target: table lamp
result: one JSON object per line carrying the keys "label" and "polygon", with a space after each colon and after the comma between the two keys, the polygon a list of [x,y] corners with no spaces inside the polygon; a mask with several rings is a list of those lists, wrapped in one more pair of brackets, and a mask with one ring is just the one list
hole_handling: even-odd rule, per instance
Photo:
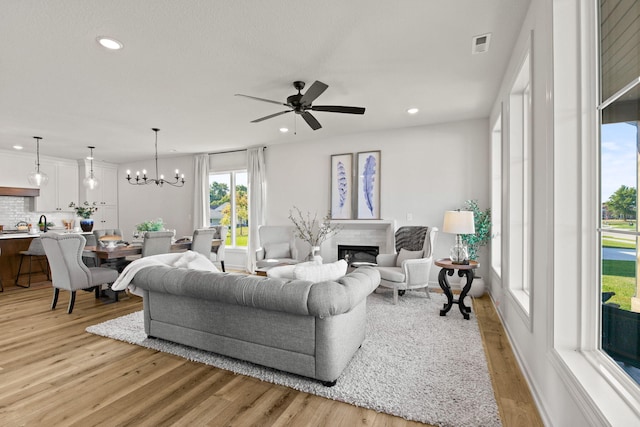
{"label": "table lamp", "polygon": [[475,234],[474,215],[472,211],[465,211],[457,210],[455,211],[446,211],[445,213],[443,225],[443,232],[447,233],[456,234],[456,244],[451,248],[450,257],[453,264],[469,264],[468,247],[462,243],[461,234]]}

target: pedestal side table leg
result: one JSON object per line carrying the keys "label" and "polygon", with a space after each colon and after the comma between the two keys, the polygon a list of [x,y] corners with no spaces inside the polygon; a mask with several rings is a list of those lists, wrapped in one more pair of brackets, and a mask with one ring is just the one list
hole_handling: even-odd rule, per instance
{"label": "pedestal side table leg", "polygon": [[451,309],[454,300],[450,285],[446,276],[453,276],[454,270],[450,269],[442,268],[438,276],[438,281],[441,288],[445,294],[447,298],[447,303],[443,305],[443,309],[440,310],[440,316],[445,316],[447,312]]}
{"label": "pedestal side table leg", "polygon": [[469,314],[472,309],[464,304],[464,299],[468,293],[471,287],[472,282],[474,277],[474,274],[472,270],[459,270],[458,274],[461,278],[464,275],[467,279],[465,286],[463,288],[458,300],[459,309],[465,319],[469,320]]}

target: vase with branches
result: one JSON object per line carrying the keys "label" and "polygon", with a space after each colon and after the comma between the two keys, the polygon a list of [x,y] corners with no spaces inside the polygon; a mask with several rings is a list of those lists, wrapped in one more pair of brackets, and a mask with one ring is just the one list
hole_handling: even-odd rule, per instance
{"label": "vase with branches", "polygon": [[312,249],[309,254],[309,258],[316,256],[322,243],[331,236],[339,232],[341,227],[331,222],[331,217],[330,213],[319,219],[317,213],[312,215],[309,211],[304,215],[300,209],[295,206],[289,211],[288,219],[294,224],[296,237],[308,243]]}

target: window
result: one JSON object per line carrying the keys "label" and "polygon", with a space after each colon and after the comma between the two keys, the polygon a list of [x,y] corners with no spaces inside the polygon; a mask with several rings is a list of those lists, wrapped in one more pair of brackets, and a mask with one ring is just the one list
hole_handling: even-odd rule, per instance
{"label": "window", "polygon": [[247,192],[247,171],[233,171],[222,173],[213,173],[209,175],[210,201],[210,225],[226,225],[229,229],[227,236],[226,245],[233,247],[246,247],[248,238],[248,215]]}
{"label": "window", "polygon": [[640,383],[640,291],[638,284],[638,238],[640,234],[637,221],[637,192],[639,176],[638,123],[640,119],[640,55],[637,48],[638,30],[632,23],[640,18],[640,7],[637,1],[630,0],[600,1],[600,86],[601,90],[599,107],[600,129],[599,151],[600,155],[600,183],[599,196],[600,226],[596,232],[600,246],[600,289],[602,301],[600,321],[600,348],[613,359],[636,383]]}
{"label": "window", "polygon": [[532,149],[531,145],[532,135],[532,127],[530,55],[528,51],[524,57],[509,96],[509,168],[508,175],[509,179],[508,230],[508,258],[509,262],[508,277],[508,286],[511,295],[517,302],[527,316],[530,312],[531,252],[531,200],[532,194],[531,185],[532,167],[531,163]]}
{"label": "window", "polygon": [[492,198],[491,214],[492,216],[492,228],[491,233],[493,237],[491,245],[491,262],[493,270],[498,277],[501,277],[501,264],[502,250],[501,239],[502,233],[501,229],[502,225],[502,151],[502,115],[499,115],[494,126],[491,137],[491,143],[492,159],[491,163],[492,173],[492,182],[491,186]]}

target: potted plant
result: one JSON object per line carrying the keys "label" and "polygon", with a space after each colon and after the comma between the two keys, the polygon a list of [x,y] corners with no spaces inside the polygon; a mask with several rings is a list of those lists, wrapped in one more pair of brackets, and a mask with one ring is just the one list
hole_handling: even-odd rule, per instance
{"label": "potted plant", "polygon": [[311,251],[308,256],[309,260],[319,259],[321,261],[319,254],[320,246],[326,239],[340,230],[340,227],[331,223],[331,216],[329,212],[323,219],[318,219],[317,213],[312,216],[308,211],[305,217],[298,207],[294,207],[289,212],[289,217],[296,229],[296,236],[310,245]]}
{"label": "potted plant", "polygon": [[87,200],[81,205],[76,205],[73,201],[68,206],[74,209],[77,216],[81,218],[80,223],[81,229],[85,232],[90,232],[93,227],[93,219],[90,217],[99,209],[95,206],[97,202],[93,202],[91,205]]}
{"label": "potted plant", "polygon": [[[475,234],[468,234],[460,236],[463,242],[468,248],[469,254],[469,259],[478,260],[479,252],[480,248],[487,245],[491,239],[491,212],[490,208],[483,211],[478,205],[477,200],[467,200],[464,205],[463,210],[472,211],[474,215],[474,222]],[[475,275],[472,283],[472,287],[468,294],[474,297],[479,297],[483,295],[485,291],[485,284],[482,277]]]}

